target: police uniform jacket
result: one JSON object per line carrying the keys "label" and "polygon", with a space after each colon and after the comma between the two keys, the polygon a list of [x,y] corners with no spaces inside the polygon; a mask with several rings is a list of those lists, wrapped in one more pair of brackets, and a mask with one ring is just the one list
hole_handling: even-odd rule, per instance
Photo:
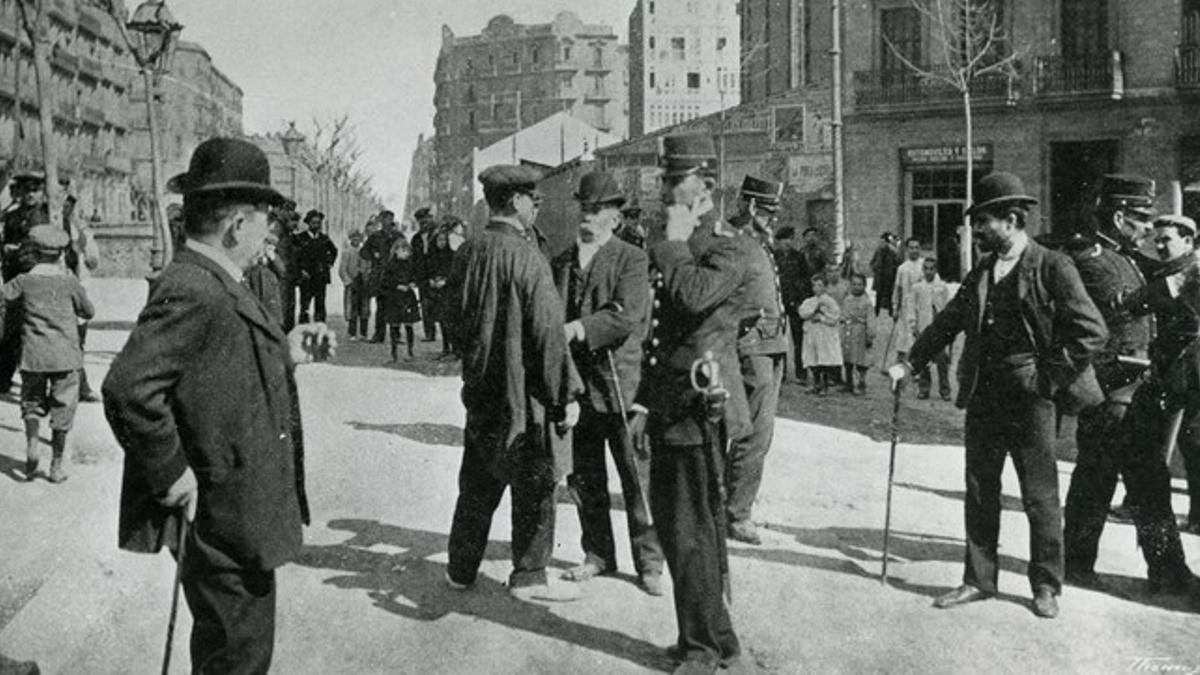
{"label": "police uniform jacket", "polygon": [[747,230],[742,230],[739,236],[753,245],[745,247],[748,258],[746,280],[737,293],[737,301],[743,304],[749,317],[739,324],[737,349],[740,356],[786,354],[791,345],[782,299],[782,290],[773,251],[754,233]]}
{"label": "police uniform jacket", "polygon": [[[1051,251],[1031,239],[1012,273],[1016,275],[1021,318],[1035,351],[1032,365],[1039,392],[1044,398],[1057,400],[1065,411],[1073,412],[1101,401],[1102,395],[1089,364],[1106,342],[1107,333],[1101,314],[1089,297],[1071,260],[1063,254]],[[934,356],[951,344],[959,332],[967,334],[959,368],[960,384],[957,405],[965,409],[974,395],[982,359],[980,334],[995,255],[986,255],[965,278],[959,291],[916,341],[909,353],[913,369],[918,371],[930,362]]]}
{"label": "police uniform jacket", "polygon": [[[627,412],[621,409],[620,401],[627,407],[633,403],[641,377],[642,347],[649,323],[648,258],[644,251],[613,236],[596,251],[586,270],[578,265],[578,245],[571,246],[552,262],[555,281],[566,308],[565,321],[580,320],[585,330],[585,343],[571,345],[572,356],[586,387],[586,400],[593,410],[608,413]],[[609,351],[616,368],[615,379],[609,360]],[[619,399],[614,379],[620,383]]]}
{"label": "police uniform jacket", "polygon": [[659,435],[669,445],[693,446],[704,443],[701,395],[693,390],[690,380],[692,364],[710,351],[718,362],[722,384],[730,396],[725,409],[726,434],[730,438],[742,437],[750,432],[750,418],[736,350],[737,330],[743,319],[753,316],[737,298],[740,289],[748,282],[752,241],[730,233],[715,233],[711,221],[699,227],[689,242],[664,241],[650,249],[651,264],[656,271],[652,284],[654,296],[643,378],[636,401],[650,411],[650,431]]}
{"label": "police uniform jacket", "polygon": [[123,351],[115,358],[103,386],[105,413],[125,456],[119,523],[119,545],[126,550],[156,553],[171,536],[167,527],[169,510],[156,501],[190,466],[199,482],[199,502],[194,529],[198,542],[211,549],[206,556],[232,568],[270,570],[296,557],[302,545],[301,525],[308,522],[302,443],[295,432],[299,425],[289,344],[277,321],[270,319],[252,293],[212,260],[192,250],[182,248],[154,284],[147,303]]}

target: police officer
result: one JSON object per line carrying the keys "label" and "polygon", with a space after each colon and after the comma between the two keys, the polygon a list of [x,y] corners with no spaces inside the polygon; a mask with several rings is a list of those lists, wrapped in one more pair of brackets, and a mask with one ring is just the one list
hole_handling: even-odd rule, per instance
{"label": "police officer", "polygon": [[[665,240],[650,247],[650,258],[654,269],[651,323],[642,380],[631,428],[648,429],[651,445],[651,510],[672,578],[679,635],[671,653],[682,662],[677,672],[714,672],[719,665],[737,660],[741,649],[721,590],[728,567],[724,548],[723,457],[724,438],[740,438],[748,432],[748,417],[736,352],[737,330],[745,312],[736,295],[746,280],[750,240],[722,227],[714,215],[710,188],[705,179],[715,163],[715,150],[709,136],[671,136],[664,138],[663,200],[666,207]],[[723,415],[708,408],[711,399],[692,387],[692,370],[708,354],[720,370],[703,378],[716,389],[718,377],[730,395]]]}
{"label": "police officer", "polygon": [[[0,274],[5,282],[32,268],[35,261],[28,239],[29,232],[34,226],[49,223],[49,212],[44,190],[44,176],[37,172],[17,173],[10,182],[10,194],[13,201],[3,215],[3,254],[0,260]],[[0,392],[6,392],[12,388],[12,380],[17,368],[21,351],[21,321],[16,313],[19,309],[13,307],[10,320],[5,321],[0,338]]]}
{"label": "police officer", "polygon": [[[1096,230],[1088,237],[1075,237],[1066,244],[1089,295],[1103,314],[1110,337],[1094,361],[1097,378],[1105,394],[1104,403],[1080,412],[1077,434],[1078,455],[1066,501],[1064,537],[1066,582],[1091,588],[1101,584],[1094,570],[1100,540],[1121,467],[1125,466],[1126,491],[1135,499],[1140,491],[1150,489],[1160,477],[1138,473],[1146,464],[1126,464],[1121,460],[1127,449],[1118,431],[1145,370],[1134,361],[1145,362],[1152,333],[1148,314],[1137,315],[1120,306],[1119,300],[1146,286],[1144,273],[1152,263],[1137,250],[1150,232],[1153,218],[1154,181],[1139,175],[1104,175],[1096,208]],[[1143,514],[1136,514],[1140,529],[1156,527]],[[1143,549],[1148,562],[1160,552]]]}
{"label": "police officer", "polygon": [[615,234],[618,238],[640,249],[646,249],[646,230],[641,221],[642,211],[641,207],[635,204],[631,204],[621,209],[622,222]]}
{"label": "police officer", "polygon": [[765,457],[772,442],[775,417],[790,338],[783,305],[778,271],[771,246],[771,223],[780,206],[783,184],[746,176],[742,185],[740,210],[729,222],[742,236],[755,244],[749,247],[750,261],[744,295],[740,299],[751,315],[739,325],[737,348],[751,421],[750,433],[733,441],[725,468],[728,499],[729,536],[738,541],[755,545],[762,543],[751,517],[752,506],[761,482]]}

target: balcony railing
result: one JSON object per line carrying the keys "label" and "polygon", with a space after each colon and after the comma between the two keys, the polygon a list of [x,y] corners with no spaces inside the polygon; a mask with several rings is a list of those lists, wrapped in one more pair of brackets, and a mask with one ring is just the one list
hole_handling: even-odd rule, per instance
{"label": "balcony railing", "polygon": [[[881,106],[898,106],[953,103],[961,101],[962,93],[937,77],[923,77],[910,70],[894,70],[888,71],[872,70],[854,72],[853,79],[856,105],[864,107]],[[1004,74],[995,73],[982,76],[971,84],[971,95],[977,102],[991,99],[1006,102],[1014,101],[1019,94],[1015,79]]]}
{"label": "balcony railing", "polygon": [[1100,94],[1115,99],[1123,98],[1124,91],[1124,80],[1122,54],[1117,49],[1106,53],[1087,57],[1072,57],[1054,56],[1038,57],[1036,64],[1036,94],[1045,96],[1093,94]]}
{"label": "balcony railing", "polygon": [[102,126],[105,121],[105,115],[102,109],[94,106],[84,105],[80,107],[79,116],[82,121],[98,126]]}
{"label": "balcony railing", "polygon": [[84,56],[79,58],[79,73],[90,77],[96,80],[103,80],[104,72],[102,63],[98,60],[87,56]]}
{"label": "balcony railing", "polygon": [[61,49],[56,48],[53,53],[50,60],[52,65],[73,74],[78,67],[79,63],[79,58],[75,55]]}
{"label": "balcony railing", "polygon": [[1200,45],[1192,44],[1177,46],[1175,59],[1176,77],[1176,86],[1183,88],[1200,87]]}

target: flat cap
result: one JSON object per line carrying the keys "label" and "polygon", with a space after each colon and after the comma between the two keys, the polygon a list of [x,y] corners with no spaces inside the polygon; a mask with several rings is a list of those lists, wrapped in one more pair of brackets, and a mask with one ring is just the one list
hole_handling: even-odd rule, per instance
{"label": "flat cap", "polygon": [[533,191],[542,175],[533,167],[514,165],[495,165],[487,168],[479,174],[478,178],[486,191],[498,190],[523,191]]}
{"label": "flat cap", "polygon": [[30,229],[28,236],[28,240],[37,248],[43,250],[57,250],[65,248],[69,243],[69,238],[66,232],[61,228],[57,228],[51,225],[39,225]]}
{"label": "flat cap", "polygon": [[1179,230],[1181,235],[1188,235],[1195,237],[1197,233],[1197,226],[1195,220],[1186,216],[1169,214],[1157,217],[1154,222],[1154,227],[1175,227]]}

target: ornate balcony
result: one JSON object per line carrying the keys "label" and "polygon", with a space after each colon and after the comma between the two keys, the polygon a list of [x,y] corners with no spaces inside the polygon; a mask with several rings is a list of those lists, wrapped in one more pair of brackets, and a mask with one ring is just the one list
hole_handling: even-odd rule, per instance
{"label": "ornate balcony", "polygon": [[1124,78],[1122,53],[1116,49],[1104,54],[1088,57],[1045,56],[1037,58],[1035,72],[1035,93],[1040,96],[1062,96],[1099,95],[1114,99],[1122,99],[1124,94]]}
{"label": "ornate balcony", "polygon": [[1176,47],[1175,65],[1176,86],[1180,88],[1200,88],[1200,45],[1194,44],[1187,44]]}
{"label": "ornate balcony", "polygon": [[[898,70],[890,71],[873,70],[869,71],[858,71],[853,74],[854,97],[856,106],[862,108],[884,107],[889,108],[923,108],[956,105],[961,103],[962,95],[957,89],[938,79],[923,77],[910,70]],[[977,79],[972,85],[971,92],[972,98],[977,104],[989,101],[1000,103],[1010,103],[1020,96],[1018,84],[1015,79],[1003,74],[989,74]]]}

